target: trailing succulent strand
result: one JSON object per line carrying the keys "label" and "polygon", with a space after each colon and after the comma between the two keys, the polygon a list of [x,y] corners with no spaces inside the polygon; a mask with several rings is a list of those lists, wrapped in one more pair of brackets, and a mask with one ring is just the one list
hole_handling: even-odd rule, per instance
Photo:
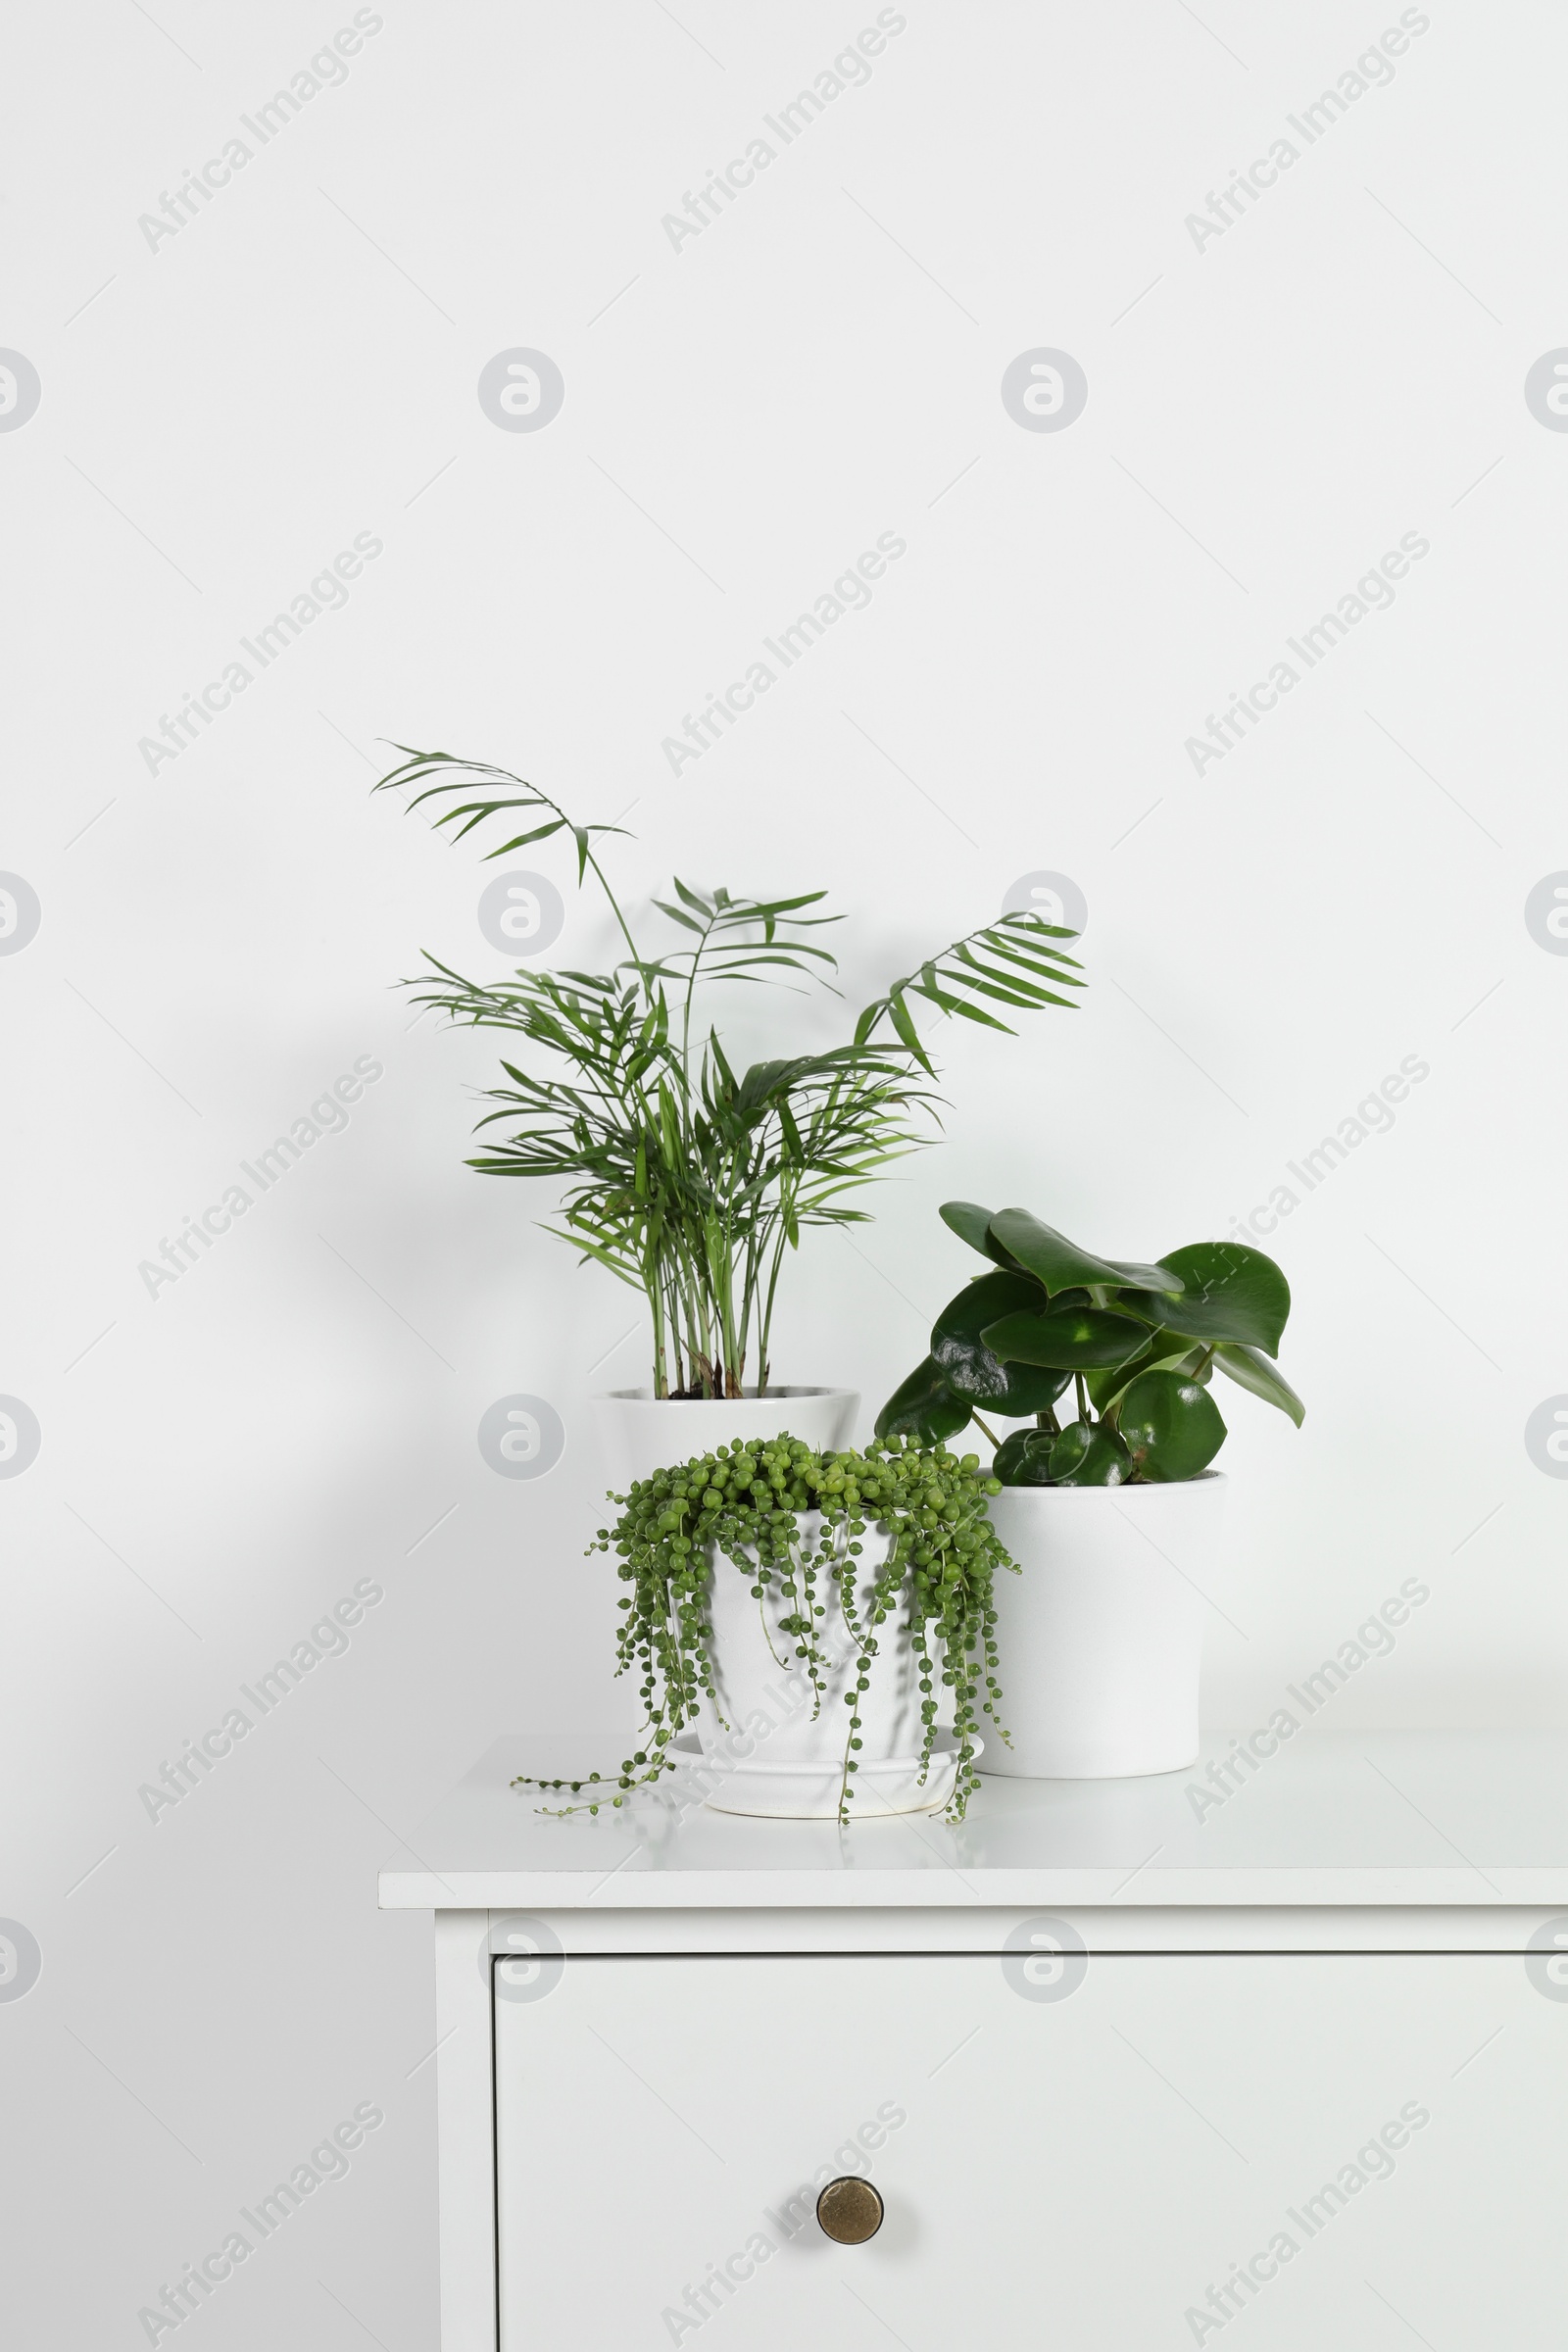
{"label": "trailing succulent strand", "polygon": [[[906,1633],[917,1666],[922,1717],[921,1779],[935,1751],[940,1687],[950,1692],[958,1759],[949,1813],[960,1819],[977,1781],[973,1741],[983,1713],[1003,1740],[993,1581],[998,1568],[1017,1572],[987,1515],[987,1497],[1002,1491],[972,1452],[961,1457],[893,1436],[858,1451],[820,1452],[785,1434],[763,1442],[730,1444],[634,1484],[612,1528],[601,1529],[588,1550],[615,1551],[628,1592],[621,1600],[616,1674],[638,1671],[646,1719],[642,1741],[613,1780],[520,1779],[513,1783],[585,1795],[590,1814],[659,1781],[674,1765],[673,1742],[709,1702],[722,1725],[710,1653],[709,1580],[724,1560],[749,1580],[769,1642],[765,1595],[773,1592],[786,1606],[774,1622],[813,1690],[812,1720],[819,1716],[834,1664],[820,1649],[819,1629],[833,1595],[859,1658],[844,1702],[847,1710],[839,1819],[848,1822],[862,1742],[861,1703],[888,1630]],[[865,1586],[859,1565],[870,1529],[888,1537],[886,1557]],[[808,1513],[819,1514],[814,1534],[802,1525]]]}

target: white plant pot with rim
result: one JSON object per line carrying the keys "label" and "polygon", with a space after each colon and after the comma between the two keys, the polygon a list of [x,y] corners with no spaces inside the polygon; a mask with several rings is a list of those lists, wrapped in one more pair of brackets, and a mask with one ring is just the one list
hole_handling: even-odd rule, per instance
{"label": "white plant pot with rim", "polygon": [[[834,1819],[839,1814],[850,1714],[844,1698],[858,1675],[858,1654],[826,1570],[819,1572],[817,1597],[826,1613],[815,1621],[818,1651],[830,1661],[819,1703],[791,1637],[778,1624],[795,1606],[773,1583],[760,1602],[752,1595],[756,1578],[719,1555],[710,1567],[710,1654],[718,1708],[706,1701],[697,1723],[678,1744],[681,1786],[715,1810],[777,1818]],[[849,1446],[859,1402],[858,1392],[837,1388],[782,1387],[733,1399],[656,1399],[648,1389],[613,1392],[594,1399],[606,1462],[614,1492],[721,1445],[762,1442],[786,1433],[822,1452]],[[882,1627],[862,1709],[851,1819],[933,1809],[948,1802],[956,1777],[956,1751],[951,1735],[941,1735],[928,1771],[919,1770],[922,1730],[918,1670],[906,1629],[890,1622]],[[857,1593],[868,1592],[886,1543],[869,1531],[858,1565]],[[815,1544],[819,1522],[815,1513],[802,1515],[802,1537]]]}
{"label": "white plant pot with rim", "polygon": [[760,1443],[786,1433],[820,1451],[843,1449],[850,1445],[860,1396],[845,1388],[779,1387],[759,1397],[754,1389],[738,1399],[655,1398],[650,1388],[628,1389],[602,1394],[593,1400],[607,1471],[615,1493],[625,1493],[632,1483],[736,1440]]}
{"label": "white plant pot with rim", "polygon": [[984,1772],[1030,1779],[1129,1777],[1182,1771],[1200,1754],[1199,1704],[1205,1597],[1228,1485],[1222,1473],[1208,1472],[1189,1481],[1114,1487],[1012,1487],[990,1498],[990,1515],[1020,1575],[999,1569],[995,1578],[1002,1721],[1011,1738],[1010,1750],[993,1736]]}

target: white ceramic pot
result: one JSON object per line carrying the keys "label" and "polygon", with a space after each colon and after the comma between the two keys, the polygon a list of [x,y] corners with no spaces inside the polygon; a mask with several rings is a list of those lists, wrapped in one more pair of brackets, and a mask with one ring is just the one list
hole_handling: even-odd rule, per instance
{"label": "white ceramic pot", "polygon": [[995,1580],[1002,1720],[1012,1739],[1010,1751],[993,1735],[985,1771],[1021,1778],[1107,1778],[1174,1772],[1188,1767],[1199,1754],[1199,1698],[1205,1598],[1227,1487],[1223,1474],[1210,1472],[1191,1481],[1117,1487],[1007,1487],[989,1500],[992,1522],[1022,1574],[999,1570]]}
{"label": "white ceramic pot", "polygon": [[[710,1590],[710,1653],[718,1707],[706,1701],[695,1728],[705,1769],[702,1795],[714,1810],[787,1818],[835,1818],[839,1810],[851,1711],[845,1702],[859,1671],[859,1654],[845,1623],[838,1591],[824,1570],[817,1573],[816,1601],[826,1613],[815,1621],[817,1649],[829,1663],[815,1714],[813,1687],[779,1621],[799,1606],[771,1583],[760,1601],[753,1596],[753,1577],[724,1556],[711,1562]],[[851,1819],[932,1809],[947,1802],[956,1774],[956,1748],[951,1735],[941,1741],[923,1777],[919,1763],[922,1734],[918,1667],[905,1627],[889,1621],[879,1631],[880,1649],[869,1669],[869,1689],[860,1695],[861,1738]],[[886,1540],[868,1529],[857,1573],[858,1616],[886,1551]],[[820,1521],[813,1512],[802,1515],[802,1538],[815,1544]]]}
{"label": "white ceramic pot", "polygon": [[837,1388],[773,1388],[760,1398],[754,1390],[737,1399],[657,1399],[647,1388],[606,1393],[593,1399],[608,1475],[614,1491],[623,1494],[632,1483],[735,1440],[760,1442],[786,1432],[819,1450],[839,1450],[850,1445],[859,1399],[858,1392]]}

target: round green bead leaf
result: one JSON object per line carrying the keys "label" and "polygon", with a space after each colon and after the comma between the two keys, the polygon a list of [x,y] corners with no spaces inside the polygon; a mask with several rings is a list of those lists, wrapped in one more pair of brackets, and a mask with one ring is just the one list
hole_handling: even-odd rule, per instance
{"label": "round green bead leaf", "polygon": [[1119,1486],[1132,1478],[1135,1465],[1123,1441],[1105,1425],[1079,1421],[1070,1424],[1054,1443],[1049,1459],[1053,1483],[1068,1486]]}
{"label": "round green bead leaf", "polygon": [[1013,1431],[1000,1446],[994,1460],[993,1475],[1007,1487],[1050,1485],[1054,1483],[1051,1467],[1052,1448],[1056,1442],[1054,1432],[1036,1428]]}
{"label": "round green bead leaf", "polygon": [[1168,1369],[1142,1374],[1127,1391],[1118,1415],[1119,1431],[1139,1474],[1151,1482],[1173,1482],[1191,1479],[1207,1467],[1225,1440],[1226,1424],[1206,1388]]}

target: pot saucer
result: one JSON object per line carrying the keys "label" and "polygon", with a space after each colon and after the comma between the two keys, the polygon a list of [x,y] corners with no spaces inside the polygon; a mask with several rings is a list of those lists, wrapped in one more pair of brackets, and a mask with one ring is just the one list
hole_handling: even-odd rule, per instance
{"label": "pot saucer", "polygon": [[[696,1734],[687,1732],[670,1743],[680,1785],[715,1811],[777,1819],[837,1820],[843,1768],[839,1761],[770,1762],[756,1754],[742,1761],[705,1756]],[[949,1802],[956,1776],[959,1742],[952,1730],[938,1730],[931,1759],[922,1780],[918,1755],[858,1762],[850,1813],[852,1822],[939,1810]],[[971,1750],[976,1759],[983,1751],[984,1741],[975,1735]]]}

